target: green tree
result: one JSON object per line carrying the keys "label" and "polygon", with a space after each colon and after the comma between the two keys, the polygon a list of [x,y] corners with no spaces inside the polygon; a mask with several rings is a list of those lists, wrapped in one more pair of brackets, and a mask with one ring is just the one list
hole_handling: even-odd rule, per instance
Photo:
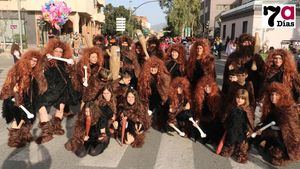
{"label": "green tree", "polygon": [[126,31],[123,33],[131,35],[135,28],[136,29],[141,29],[141,24],[132,16],[129,22],[130,12],[130,11],[123,6],[115,7],[112,6],[112,4],[107,4],[104,10],[105,17],[106,17],[104,26],[103,27],[103,34],[108,35],[119,35],[122,33],[120,32],[116,32],[116,18],[121,17],[127,18],[126,19]]}
{"label": "green tree", "polygon": [[198,0],[161,0],[160,4],[163,10],[164,8],[166,15],[167,13],[168,28],[172,33],[174,35],[182,35],[184,34],[184,30],[186,27],[190,27],[192,31],[192,35],[196,35],[200,32],[195,30],[200,30],[199,26],[200,26],[199,22],[200,8],[200,1]]}

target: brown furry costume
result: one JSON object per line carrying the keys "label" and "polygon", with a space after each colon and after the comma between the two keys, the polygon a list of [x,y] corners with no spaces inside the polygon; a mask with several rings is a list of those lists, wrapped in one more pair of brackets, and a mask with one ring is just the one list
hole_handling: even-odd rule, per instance
{"label": "brown furry costume", "polygon": [[[151,81],[153,81],[154,80],[157,85],[157,89],[161,98],[163,103],[167,100],[170,82],[170,77],[169,73],[164,64],[162,60],[156,57],[151,57],[150,59],[146,61],[142,72],[141,73],[139,80],[138,85],[139,92],[142,100],[148,102],[148,98],[151,94]],[[154,79],[154,77],[150,72],[150,68],[152,68],[153,67],[158,67],[158,73]]]}
{"label": "brown furry costume", "polygon": [[[287,160],[292,161],[296,161],[300,159],[300,132],[299,119],[296,108],[294,105],[294,101],[289,91],[285,85],[281,83],[274,82],[266,89],[263,105],[261,121],[266,124],[271,121],[275,121],[280,130],[275,130],[268,129],[262,132],[261,137],[270,138],[266,143],[270,144],[269,148],[269,152],[272,158],[272,163],[275,165],[283,165]],[[277,104],[272,104],[270,97],[273,92],[279,93],[280,98]],[[280,141],[281,139],[281,143],[274,143],[275,140]]]}
{"label": "brown furry costume", "polygon": [[[202,78],[204,76],[210,76],[213,78],[217,77],[216,76],[215,69],[214,57],[211,53],[209,42],[207,39],[202,38],[200,39],[199,39],[195,42],[193,44],[190,51],[190,56],[187,64],[187,75],[190,80],[192,86],[192,90],[194,89],[197,84],[198,80]],[[203,52],[201,56],[199,58],[198,54],[197,49],[198,45],[203,47]]]}
{"label": "brown furry costume", "polygon": [[[85,105],[82,110],[78,115],[74,128],[73,135],[65,145],[65,148],[70,151],[76,152],[83,144],[85,144],[84,138],[86,133],[85,134],[86,128],[85,130],[86,124],[86,114],[85,109],[88,105],[91,111],[91,126],[97,129],[99,131],[93,131],[92,128],[89,134],[90,138],[87,142],[89,142],[87,144],[97,141],[100,136],[101,133],[98,133],[102,127],[108,128],[109,126],[105,126],[105,124],[98,124],[103,122],[102,118],[106,118],[106,113],[108,112],[104,112],[101,108],[107,106],[111,109],[114,114],[116,114],[116,101],[113,94],[112,89],[109,89],[111,93],[112,94],[111,99],[109,102],[105,100],[101,94],[96,100]],[[102,90],[102,91],[107,88],[107,84]],[[109,135],[108,131],[106,131],[107,135]],[[109,121],[108,125],[111,123]]]}
{"label": "brown furry costume", "polygon": [[[248,152],[249,146],[247,138],[249,136],[246,134],[250,134],[253,132],[254,126],[254,111],[250,105],[249,104],[249,98],[245,99],[244,97],[245,103],[241,106],[237,106],[236,100],[234,98],[234,102],[230,105],[232,105],[230,111],[226,117],[225,125],[225,129],[227,133],[223,149],[222,150],[221,155],[225,157],[230,157],[234,152],[234,154],[238,163],[246,163],[248,158]],[[243,91],[241,92],[248,92],[244,89],[239,89],[239,91],[237,92],[236,97],[238,97],[238,93],[238,92]]]}
{"label": "brown furry costume", "polygon": [[[92,48],[88,48],[84,49],[83,54],[77,66],[78,73],[81,84],[82,92],[82,100],[85,102],[91,101],[97,98],[100,89],[103,87],[104,83],[101,81],[99,73],[102,68],[103,64],[103,57],[101,49],[97,47],[90,47]],[[84,74],[84,70],[83,66],[87,66],[87,72],[88,86],[86,87],[82,85],[83,83]],[[89,59],[91,54],[93,54],[94,53],[98,54],[97,55],[97,63],[95,64],[90,63]]]}
{"label": "brown furry costume", "polygon": [[146,55],[143,50],[142,46],[140,42],[136,42],[133,46],[132,48],[133,54],[134,52],[137,57],[139,63],[141,67],[142,67],[145,61],[146,61],[145,56],[146,58]]}
{"label": "brown furry costume", "polygon": [[[184,46],[180,44],[174,44],[168,49],[167,53],[164,57],[165,64],[167,68],[170,73],[172,78],[174,78],[180,76],[184,76],[185,74],[185,69],[186,61],[185,56],[186,54]],[[178,57],[176,60],[172,58],[172,51],[177,51],[178,53]]]}
{"label": "brown furry costume", "polygon": [[[121,50],[121,61],[123,62],[123,66],[122,66],[120,71],[122,72],[123,69],[130,69],[133,73],[134,71],[135,77],[137,77],[138,78],[141,71],[141,68],[136,55],[135,56],[135,52],[130,49],[132,43],[132,39],[130,37],[126,36],[121,36],[123,37],[120,37],[119,43]],[[123,43],[126,42],[128,43],[128,46],[126,47],[122,47],[122,43]]]}
{"label": "brown furry costume", "polygon": [[[294,56],[289,52],[283,49],[278,49],[276,50],[270,54],[266,60],[264,79],[264,88],[265,88],[272,82],[277,82],[285,84],[290,90],[295,101],[299,102],[298,99],[300,96],[300,78],[297,71]],[[282,62],[283,60],[282,66],[279,68],[275,68],[273,60],[276,55],[280,55],[282,58]]]}
{"label": "brown furry costume", "polygon": [[[48,89],[42,96],[39,100],[40,100],[39,106],[53,106],[57,108],[60,103],[69,104],[75,105],[79,103],[80,96],[78,91],[75,91],[76,87],[74,86],[78,86],[78,79],[76,73],[75,65],[68,65],[67,63],[53,59],[46,62],[45,71],[44,73],[47,80],[48,85]],[[72,51],[71,47],[67,44],[58,39],[54,38],[49,40],[43,52],[44,55],[49,54],[53,55],[55,48],[62,48],[63,52],[62,58],[66,58],[68,59],[72,58]],[[67,95],[61,95],[62,92],[67,92]]]}
{"label": "brown furry costume", "polygon": [[160,40],[155,36],[150,37],[147,41],[147,50],[150,57],[155,56],[161,59],[163,58],[164,54],[164,53],[160,48]]}
{"label": "brown furry costume", "polygon": [[[169,116],[168,123],[178,124],[177,123],[176,118],[178,114],[179,114],[185,110],[187,110],[185,107],[187,103],[191,104],[191,96],[190,85],[189,81],[185,78],[181,77],[176,77],[178,78],[173,79],[171,83],[169,91],[170,107]],[[177,89],[178,87],[182,88],[183,92],[183,93],[179,95]]]}
{"label": "brown furry costume", "polygon": [[[47,89],[47,83],[43,73],[43,66],[42,68],[43,57],[39,51],[34,50],[30,50],[23,54],[23,55],[19,61],[11,68],[8,74],[2,89],[0,95],[1,100],[3,100],[2,116],[5,118],[7,123],[9,123],[16,120],[18,126],[21,121],[25,122],[20,129],[9,129],[9,136],[8,145],[11,147],[21,147],[26,145],[26,143],[32,141],[33,138],[30,131],[32,124],[36,117],[36,113],[38,110],[36,103],[39,95],[43,94]],[[23,110],[22,111],[18,106],[22,105],[34,115],[34,119],[28,119]],[[31,67],[31,61],[34,57],[37,61],[34,68]],[[18,90],[16,93],[13,89],[17,86]],[[15,98],[16,102],[15,103],[10,99]]]}
{"label": "brown furry costume", "polygon": [[[220,138],[222,133],[222,127],[221,122],[225,115],[225,112],[222,112],[222,106],[223,108],[222,99],[222,95],[216,81],[210,76],[204,76],[198,83],[195,90],[195,97],[194,95],[195,103],[195,120],[198,121],[202,129],[207,135],[207,141],[217,142]],[[212,88],[211,89],[211,93],[207,93],[205,92],[205,88],[207,85]]]}
{"label": "brown furry costume", "polygon": [[[257,99],[259,95],[259,90],[263,81],[263,76],[264,68],[265,64],[262,58],[259,54],[254,54],[254,52],[255,38],[252,36],[248,34],[242,34],[239,38],[236,51],[229,55],[226,61],[224,71],[223,77],[224,81],[223,82],[222,90],[223,94],[228,92],[229,84],[230,84],[229,79],[229,73],[231,69],[236,69],[236,70],[240,67],[245,67],[248,73],[248,81],[252,81],[254,89],[255,98]],[[242,43],[246,41],[250,41],[252,45],[250,46],[242,46]],[[252,70],[253,68],[253,63],[255,63],[256,67],[256,69]]]}
{"label": "brown furry costume", "polygon": [[[151,124],[151,120],[149,115],[147,111],[147,107],[142,103],[137,92],[134,90],[129,90],[126,95],[127,98],[128,93],[132,93],[135,97],[135,104],[131,105],[125,100],[123,104],[120,107],[119,111],[121,115],[127,117],[128,126],[127,127],[125,131],[126,134],[128,132],[133,135],[134,139],[134,141],[131,145],[134,147],[140,147],[144,144],[145,132],[150,128]],[[143,132],[139,134],[138,132],[137,134],[137,129],[135,128],[135,124],[142,124],[142,128]]]}

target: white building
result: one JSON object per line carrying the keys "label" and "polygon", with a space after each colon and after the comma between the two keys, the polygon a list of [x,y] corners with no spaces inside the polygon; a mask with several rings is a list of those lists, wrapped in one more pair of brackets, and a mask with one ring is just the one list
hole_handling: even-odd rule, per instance
{"label": "white building", "polygon": [[277,4],[297,4],[296,17],[296,28],[294,29],[265,28],[262,28],[262,4],[274,4],[275,1],[259,0],[241,0],[241,5],[222,13],[221,16],[221,37],[224,41],[228,37],[234,39],[238,37],[243,33],[248,33],[253,35],[257,32],[259,34],[261,41],[261,45],[267,43],[269,47],[272,46],[276,48],[281,48],[283,43],[289,41],[300,41],[300,15],[299,0],[295,1],[281,0],[276,1]]}

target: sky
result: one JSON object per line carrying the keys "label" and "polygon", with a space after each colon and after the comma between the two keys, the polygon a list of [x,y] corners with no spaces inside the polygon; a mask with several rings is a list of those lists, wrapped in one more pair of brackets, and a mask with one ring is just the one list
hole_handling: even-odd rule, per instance
{"label": "sky", "polygon": [[[151,26],[163,23],[166,23],[165,15],[166,17],[166,15],[160,7],[159,4],[159,2],[151,2],[140,7],[136,10],[135,14],[139,16],[146,16],[151,24]],[[130,4],[132,10],[135,6],[136,7],[145,2],[146,2],[151,0],[106,0],[106,4],[112,3],[111,4],[116,7],[117,6],[123,5],[124,6],[128,9]]]}

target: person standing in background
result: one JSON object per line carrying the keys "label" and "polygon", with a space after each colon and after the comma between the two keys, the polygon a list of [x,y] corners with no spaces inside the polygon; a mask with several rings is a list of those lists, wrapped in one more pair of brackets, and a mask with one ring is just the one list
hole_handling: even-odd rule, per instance
{"label": "person standing in background", "polygon": [[21,54],[19,44],[15,42],[14,41],[11,47],[11,55],[13,56],[14,62],[15,63],[21,58]]}

